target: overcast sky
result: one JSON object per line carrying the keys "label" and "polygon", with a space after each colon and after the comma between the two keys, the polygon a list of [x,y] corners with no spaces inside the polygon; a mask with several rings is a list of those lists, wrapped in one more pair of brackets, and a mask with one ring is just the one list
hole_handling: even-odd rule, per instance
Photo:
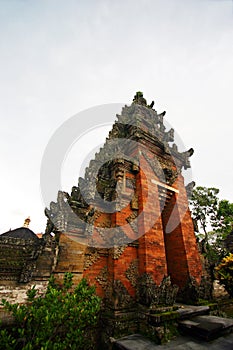
{"label": "overcast sky", "polygon": [[[20,226],[29,214],[32,221],[30,227],[34,232],[43,232],[45,227],[44,206],[40,191],[40,167],[45,148],[56,129],[78,112],[97,105],[112,103],[130,103],[136,91],[141,90],[148,101],[155,100],[155,109],[160,112],[166,110],[166,119],[173,126],[187,148],[193,147],[196,151],[191,159],[193,178],[197,185],[220,188],[220,197],[233,201],[233,162],[232,158],[233,92],[233,6],[232,0],[108,0],[39,0],[0,0],[0,102],[1,125],[0,134],[1,178],[1,212],[0,233]],[[81,160],[90,152],[90,147],[73,147],[77,152],[77,163],[72,166],[68,156],[62,172],[62,189],[68,191],[76,184],[79,174],[75,173]],[[106,133],[105,127],[93,130],[90,138],[96,142],[91,147],[97,146]]]}

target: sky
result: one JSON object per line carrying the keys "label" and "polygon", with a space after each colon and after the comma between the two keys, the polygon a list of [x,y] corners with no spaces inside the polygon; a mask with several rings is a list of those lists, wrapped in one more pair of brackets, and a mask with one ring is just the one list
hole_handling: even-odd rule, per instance
{"label": "sky", "polygon": [[[43,232],[45,228],[44,203],[41,193],[40,177],[41,165],[45,150],[54,133],[73,116],[87,109],[106,104],[130,104],[136,91],[142,91],[149,102],[155,99],[155,109],[159,112],[166,110],[166,119],[179,135],[187,149],[193,147],[195,152],[191,159],[193,181],[199,186],[216,187],[220,189],[220,197],[233,202],[233,162],[232,158],[233,94],[233,1],[227,0],[82,0],[0,0],[0,160],[1,212],[0,233],[22,226],[25,218],[30,215],[31,221],[30,228],[35,232]],[[90,152],[103,142],[111,124],[97,127],[84,135],[71,146],[61,169],[61,189],[70,192],[72,185],[77,185],[79,173]],[[109,120],[114,121],[115,116],[111,115]],[[100,121],[96,115],[96,125]],[[82,124],[82,112],[79,116]]]}

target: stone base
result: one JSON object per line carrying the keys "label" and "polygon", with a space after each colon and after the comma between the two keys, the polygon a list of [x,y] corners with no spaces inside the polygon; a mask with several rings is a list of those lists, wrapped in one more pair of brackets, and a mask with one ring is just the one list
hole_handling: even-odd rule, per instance
{"label": "stone base", "polygon": [[101,331],[100,350],[108,350],[112,349],[112,344],[114,340],[127,335],[134,333],[138,331],[138,315],[137,310],[126,310],[116,311],[108,309],[102,312],[101,317],[100,325]]}
{"label": "stone base", "polygon": [[100,326],[101,332],[101,349],[108,350],[112,349],[113,340],[135,333],[140,333],[152,340],[158,344],[162,344],[166,342],[178,333],[177,330],[177,321],[180,316],[176,311],[177,307],[160,307],[156,310],[148,308],[142,305],[138,305],[133,309],[127,309],[119,311],[109,309],[105,309],[102,313]]}

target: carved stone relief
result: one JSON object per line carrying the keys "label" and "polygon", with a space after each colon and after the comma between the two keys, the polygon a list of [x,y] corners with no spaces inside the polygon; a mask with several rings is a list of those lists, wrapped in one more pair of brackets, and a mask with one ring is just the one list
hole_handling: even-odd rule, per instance
{"label": "carved stone relief", "polygon": [[101,286],[105,292],[107,291],[108,287],[108,271],[107,266],[104,266],[103,270],[102,268],[101,270],[97,277],[95,278],[96,280]]}
{"label": "carved stone relief", "polygon": [[126,220],[129,224],[135,233],[138,234],[138,221],[137,219],[138,215],[138,211],[136,210],[135,209],[132,213]]}
{"label": "carved stone relief", "polygon": [[123,246],[115,246],[111,248],[110,247],[109,254],[114,260],[116,259],[119,259],[122,254],[124,251],[126,247],[126,245],[121,245]]}
{"label": "carved stone relief", "polygon": [[155,307],[159,305],[164,305],[169,306],[174,304],[178,290],[178,286],[171,284],[170,276],[164,278],[159,286],[156,285],[151,275],[146,273],[145,273],[138,279],[138,297],[140,303],[151,308]]}
{"label": "carved stone relief", "polygon": [[91,251],[86,254],[85,253],[84,266],[84,270],[88,269],[91,266],[98,260],[100,256],[98,250],[93,248]]}
{"label": "carved stone relief", "polygon": [[112,308],[117,309],[123,309],[131,307],[135,303],[134,299],[130,296],[127,290],[124,286],[122,282],[119,280],[114,280],[112,284],[110,285],[109,283],[106,293],[106,305]]}
{"label": "carved stone relief", "polygon": [[35,270],[36,266],[36,261],[34,260],[32,261],[27,261],[27,263],[25,263],[21,272],[19,280],[20,283],[26,283],[30,281],[31,281],[33,272]]}
{"label": "carved stone relief", "polygon": [[129,266],[125,273],[126,276],[130,282],[133,287],[136,287],[138,278],[138,259],[136,259],[132,261]]}

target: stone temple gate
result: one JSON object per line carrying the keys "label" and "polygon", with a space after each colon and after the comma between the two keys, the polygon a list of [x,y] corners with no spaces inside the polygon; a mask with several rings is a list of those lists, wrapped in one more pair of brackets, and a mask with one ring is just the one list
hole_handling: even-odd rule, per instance
{"label": "stone temple gate", "polygon": [[[182,170],[190,167],[189,158],[193,154],[193,149],[180,153],[174,141],[174,129],[166,131],[163,120],[165,112],[159,114],[153,108],[153,103],[148,105],[141,92],[137,92],[130,106],[125,106],[115,122],[103,147],[95,156],[86,170],[84,179],[80,178],[77,187],[73,187],[71,194],[59,191],[57,203],[53,202],[45,212],[48,219],[46,235],[52,231],[58,236],[60,249],[55,273],[60,274],[68,270],[74,273],[77,280],[83,277],[96,286],[97,294],[102,297],[106,308],[112,311],[112,321],[120,311],[126,310],[129,318],[129,310],[150,309],[159,305],[171,305],[174,301],[179,287],[179,296],[186,295],[189,288],[199,288],[202,276],[202,266],[195,238],[193,224],[188,206],[187,189],[184,185]],[[132,325],[136,323],[132,315]]]}

